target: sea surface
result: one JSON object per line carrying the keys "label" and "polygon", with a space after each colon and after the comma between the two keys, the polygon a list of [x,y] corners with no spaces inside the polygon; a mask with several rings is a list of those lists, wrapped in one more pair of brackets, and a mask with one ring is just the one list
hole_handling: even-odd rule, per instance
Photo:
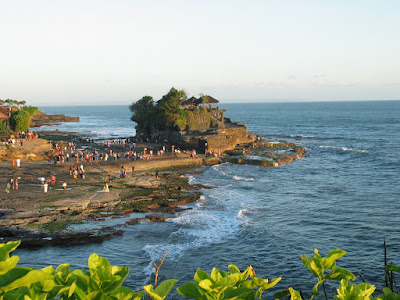
{"label": "sea surface", "polygon": [[[18,250],[22,264],[37,267],[70,262],[73,268],[87,268],[87,258],[94,252],[108,258],[113,265],[128,265],[131,271],[125,283],[134,290],[152,282],[152,262],[161,258],[168,251],[167,259],[161,270],[161,278],[177,278],[183,283],[191,280],[198,267],[209,272],[215,267],[226,270],[229,264],[235,264],[243,269],[252,264],[258,276],[266,278],[284,277],[277,287],[283,289],[292,285],[308,294],[315,281],[300,259],[301,254],[312,256],[316,247],[323,256],[331,249],[341,248],[349,253],[338,261],[338,266],[348,268],[356,274],[361,273],[367,281],[381,287],[383,282],[383,239],[387,238],[389,261],[400,265],[400,101],[354,102],[220,104],[227,110],[226,116],[247,124],[248,130],[264,137],[295,142],[308,150],[306,157],[291,164],[273,168],[264,168],[243,165],[225,164],[202,168],[203,174],[190,175],[190,182],[208,185],[214,188],[203,190],[205,198],[189,205],[192,209],[181,212],[174,218],[162,223],[143,223],[123,228],[124,235],[98,244],[79,246],[51,247],[33,250]],[[133,136],[135,132],[128,106],[86,107],[40,107],[44,112],[80,116],[81,122],[63,124],[52,128],[98,135],[102,138]]]}

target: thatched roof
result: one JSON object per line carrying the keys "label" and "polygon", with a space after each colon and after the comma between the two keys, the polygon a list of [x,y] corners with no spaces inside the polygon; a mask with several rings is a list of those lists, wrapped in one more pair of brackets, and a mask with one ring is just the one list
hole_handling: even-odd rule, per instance
{"label": "thatched roof", "polygon": [[182,103],[182,104],[186,106],[193,105],[195,104],[198,99],[196,99],[193,95],[192,97]]}
{"label": "thatched roof", "polygon": [[[212,97],[207,95],[207,97],[206,95],[207,99],[206,104],[215,104],[219,103],[219,101]],[[197,99],[195,103],[197,104],[201,104],[203,103],[203,99],[200,97],[201,98]]]}

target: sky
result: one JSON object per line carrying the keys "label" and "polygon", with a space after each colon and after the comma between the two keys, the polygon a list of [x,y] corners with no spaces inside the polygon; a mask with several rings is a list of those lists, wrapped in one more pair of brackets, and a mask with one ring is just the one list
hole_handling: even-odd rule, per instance
{"label": "sky", "polygon": [[0,99],[26,100],[29,105],[128,105],[146,95],[152,95],[157,101],[173,87],[185,90],[189,96],[197,96],[201,93],[210,95],[222,102],[375,100],[400,100],[400,17],[400,1],[396,0],[290,0],[200,0],[141,0],[86,1],[0,0]]}

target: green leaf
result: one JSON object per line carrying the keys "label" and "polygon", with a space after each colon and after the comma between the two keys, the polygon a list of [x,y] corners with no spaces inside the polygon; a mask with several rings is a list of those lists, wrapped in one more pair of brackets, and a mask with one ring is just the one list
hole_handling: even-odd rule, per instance
{"label": "green leaf", "polygon": [[154,291],[153,289],[153,285],[150,285],[144,286],[144,289],[151,299],[156,300],[161,300],[165,299],[168,294],[173,287],[178,281],[179,280],[173,279],[163,281]]}
{"label": "green leaf", "polygon": [[386,265],[385,268],[386,271],[389,271],[400,272],[400,267],[397,266],[393,264],[389,264],[391,265]]}
{"label": "green leaf", "polygon": [[392,292],[389,288],[384,288],[383,290],[383,294],[379,295],[379,298],[374,298],[376,299],[393,300],[400,300],[400,295],[397,294]]}
{"label": "green leaf", "polygon": [[194,276],[194,280],[198,283],[203,280],[207,279],[212,280],[210,276],[209,277],[208,273],[200,269],[198,269],[195,274]]}
{"label": "green leaf", "polygon": [[109,262],[106,258],[98,256],[96,253],[94,253],[89,257],[88,262],[88,266],[91,274],[97,270],[99,269],[110,268],[111,266]]}
{"label": "green leaf", "polygon": [[341,249],[333,249],[335,250],[331,250],[326,256],[326,257],[321,259],[320,262],[323,268],[326,269],[331,269],[335,268],[336,264],[336,260],[345,255],[346,253],[347,252]]}
{"label": "green leaf", "polygon": [[262,286],[259,287],[263,289],[264,290],[266,290],[271,288],[277,284],[282,278],[283,277],[278,277],[273,279],[268,282],[268,280],[266,280],[267,282]]}
{"label": "green leaf", "polygon": [[334,258],[336,260],[343,256],[347,254],[347,252],[341,249],[335,249],[330,251],[329,251],[325,258]]}
{"label": "green leaf", "polygon": [[239,269],[236,265],[231,264],[231,265],[228,266],[229,271],[232,273],[241,273]]}
{"label": "green leaf", "polygon": [[243,281],[248,279],[248,277],[252,277],[250,278],[256,277],[256,276],[255,272],[252,266],[249,266],[242,274],[242,279],[240,280],[244,280]]}
{"label": "green leaf", "polygon": [[233,273],[235,274],[231,274],[226,277],[221,278],[220,280],[214,283],[214,286],[231,287],[236,285],[241,278],[241,274],[239,273]]}
{"label": "green leaf", "polygon": [[2,275],[6,273],[10,270],[14,268],[17,264],[19,260],[19,257],[17,256],[13,256],[9,258],[2,261],[0,261],[0,275]]}
{"label": "green leaf", "polygon": [[26,275],[22,277],[17,279],[6,286],[3,286],[2,289],[4,291],[8,291],[17,288],[25,286],[29,288],[33,283],[44,280],[53,278],[53,276],[42,271],[38,270],[30,270]]}
{"label": "green leaf", "polygon": [[190,283],[186,283],[181,286],[177,288],[178,293],[183,296],[188,298],[195,299],[204,299],[204,293],[199,287],[197,283],[193,282],[188,282]]}
{"label": "green leaf", "polygon": [[311,269],[319,278],[323,276],[324,272],[324,268],[321,266],[320,261],[316,259],[312,259],[311,264],[310,262],[310,267]]}
{"label": "green leaf", "polygon": [[212,291],[214,288],[212,282],[208,279],[204,279],[206,280],[203,280],[198,283],[199,287],[207,291]]}
{"label": "green leaf", "polygon": [[321,267],[316,258],[312,258],[305,255],[302,255],[301,258],[302,261],[305,266],[311,271],[314,276],[319,277],[323,274],[324,270],[321,270],[322,266]]}
{"label": "green leaf", "polygon": [[9,253],[13,251],[20,245],[21,241],[11,241],[4,244],[5,243],[0,243],[0,261],[3,261],[9,258]]}
{"label": "green leaf", "polygon": [[314,249],[314,253],[316,258],[321,259],[322,259],[322,257],[319,253],[318,249]]}
{"label": "green leaf", "polygon": [[247,296],[255,292],[252,289],[244,288],[245,287],[233,288],[232,287],[225,290],[223,295],[223,299],[243,299]]}
{"label": "green leaf", "polygon": [[113,291],[120,287],[128,275],[129,273],[129,268],[127,267],[122,267],[115,266],[111,267],[111,272],[113,276],[112,281],[109,283],[105,284],[104,283],[102,287],[103,291],[108,293]]}
{"label": "green leaf", "polygon": [[291,300],[302,300],[301,296],[300,295],[297,291],[292,288],[289,288],[290,296],[291,296]]}
{"label": "green leaf", "polygon": [[96,292],[92,292],[88,294],[85,298],[85,300],[105,300],[107,299],[107,295],[100,291],[94,291]]}
{"label": "green leaf", "polygon": [[210,275],[212,280],[215,282],[216,282],[222,279],[222,276],[218,269],[214,268],[213,268]]}
{"label": "green leaf", "polygon": [[156,293],[160,296],[165,298],[169,293],[174,286],[180,281],[176,279],[170,279],[164,281],[156,287],[155,292]]}
{"label": "green leaf", "polygon": [[348,281],[354,281],[356,278],[356,276],[351,272],[346,269],[342,268],[335,268],[331,273],[324,277],[327,279],[339,281],[343,279],[347,280]]}
{"label": "green leaf", "polygon": [[272,296],[276,299],[280,299],[288,297],[290,294],[290,290],[288,289],[290,288],[286,289],[282,291],[276,293]]}
{"label": "green leaf", "polygon": [[319,286],[326,280],[324,279],[319,280],[313,287],[312,290],[312,294],[316,296],[320,296],[320,293],[318,291]]}
{"label": "green leaf", "polygon": [[5,300],[20,300],[24,299],[24,295],[25,295],[29,292],[29,288],[27,287],[20,287],[22,288],[15,289],[4,294],[2,298]]}
{"label": "green leaf", "polygon": [[120,300],[138,300],[142,299],[142,298],[145,293],[145,291],[141,291],[137,293],[126,287],[120,287],[112,293],[109,295],[116,298]]}
{"label": "green leaf", "polygon": [[60,284],[64,284],[67,282],[67,278],[70,273],[70,265],[68,264],[63,264],[58,266],[55,272],[56,273],[55,278],[56,283]]}
{"label": "green leaf", "polygon": [[337,300],[341,300],[356,299],[354,300],[368,299],[370,295],[374,292],[375,288],[376,287],[372,285],[367,283],[362,283],[355,285],[353,285],[349,284],[346,280],[341,280],[341,283],[338,289],[337,288],[338,295],[333,297]]}
{"label": "green leaf", "polygon": [[86,295],[84,291],[77,285],[76,285],[74,289],[74,293],[73,293],[75,296],[75,298],[82,300],[86,298]]}

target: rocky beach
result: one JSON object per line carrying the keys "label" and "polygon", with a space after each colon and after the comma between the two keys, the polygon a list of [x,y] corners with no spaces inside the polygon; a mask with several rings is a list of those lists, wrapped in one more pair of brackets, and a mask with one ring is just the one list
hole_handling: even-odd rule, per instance
{"label": "rocky beach", "polygon": [[[111,218],[127,218],[124,226],[130,226],[136,223],[149,221],[158,222],[172,217],[181,205],[198,200],[201,195],[197,190],[205,186],[190,185],[186,175],[191,172],[196,172],[196,167],[218,164],[224,162],[253,164],[263,167],[274,167],[290,162],[303,156],[305,149],[289,143],[258,140],[250,143],[242,144],[218,157],[216,154],[197,154],[193,156],[192,151],[167,152],[162,155],[154,155],[149,159],[131,159],[124,157],[123,144],[115,143],[108,146],[108,150],[119,154],[116,160],[96,160],[89,162],[71,157],[68,161],[54,163],[58,154],[58,149],[64,149],[69,144],[73,143],[77,149],[85,149],[86,153],[99,153],[106,152],[106,146],[91,139],[81,137],[71,133],[54,131],[41,133],[41,138],[16,143],[15,147],[7,148],[3,146],[0,164],[1,173],[0,204],[0,235],[3,241],[23,239],[22,247],[32,247],[50,245],[61,245],[67,241],[71,244],[78,244],[96,242],[121,234],[120,225],[115,227],[105,226],[95,230],[74,231],[69,229],[69,225],[90,221],[103,222]],[[134,149],[139,153],[154,148],[154,153],[166,146],[161,144],[137,143]],[[84,178],[74,178],[69,172],[79,165],[85,170]],[[11,189],[7,194],[5,185],[12,179],[18,179],[18,189]],[[40,178],[44,178],[49,181],[49,190],[45,193]],[[142,217],[129,219],[129,215],[135,212],[145,213]],[[122,166],[126,171],[126,176],[121,178],[120,174]],[[104,192],[103,187],[107,182],[110,192]],[[14,163],[17,159],[21,160],[19,167]]]}

